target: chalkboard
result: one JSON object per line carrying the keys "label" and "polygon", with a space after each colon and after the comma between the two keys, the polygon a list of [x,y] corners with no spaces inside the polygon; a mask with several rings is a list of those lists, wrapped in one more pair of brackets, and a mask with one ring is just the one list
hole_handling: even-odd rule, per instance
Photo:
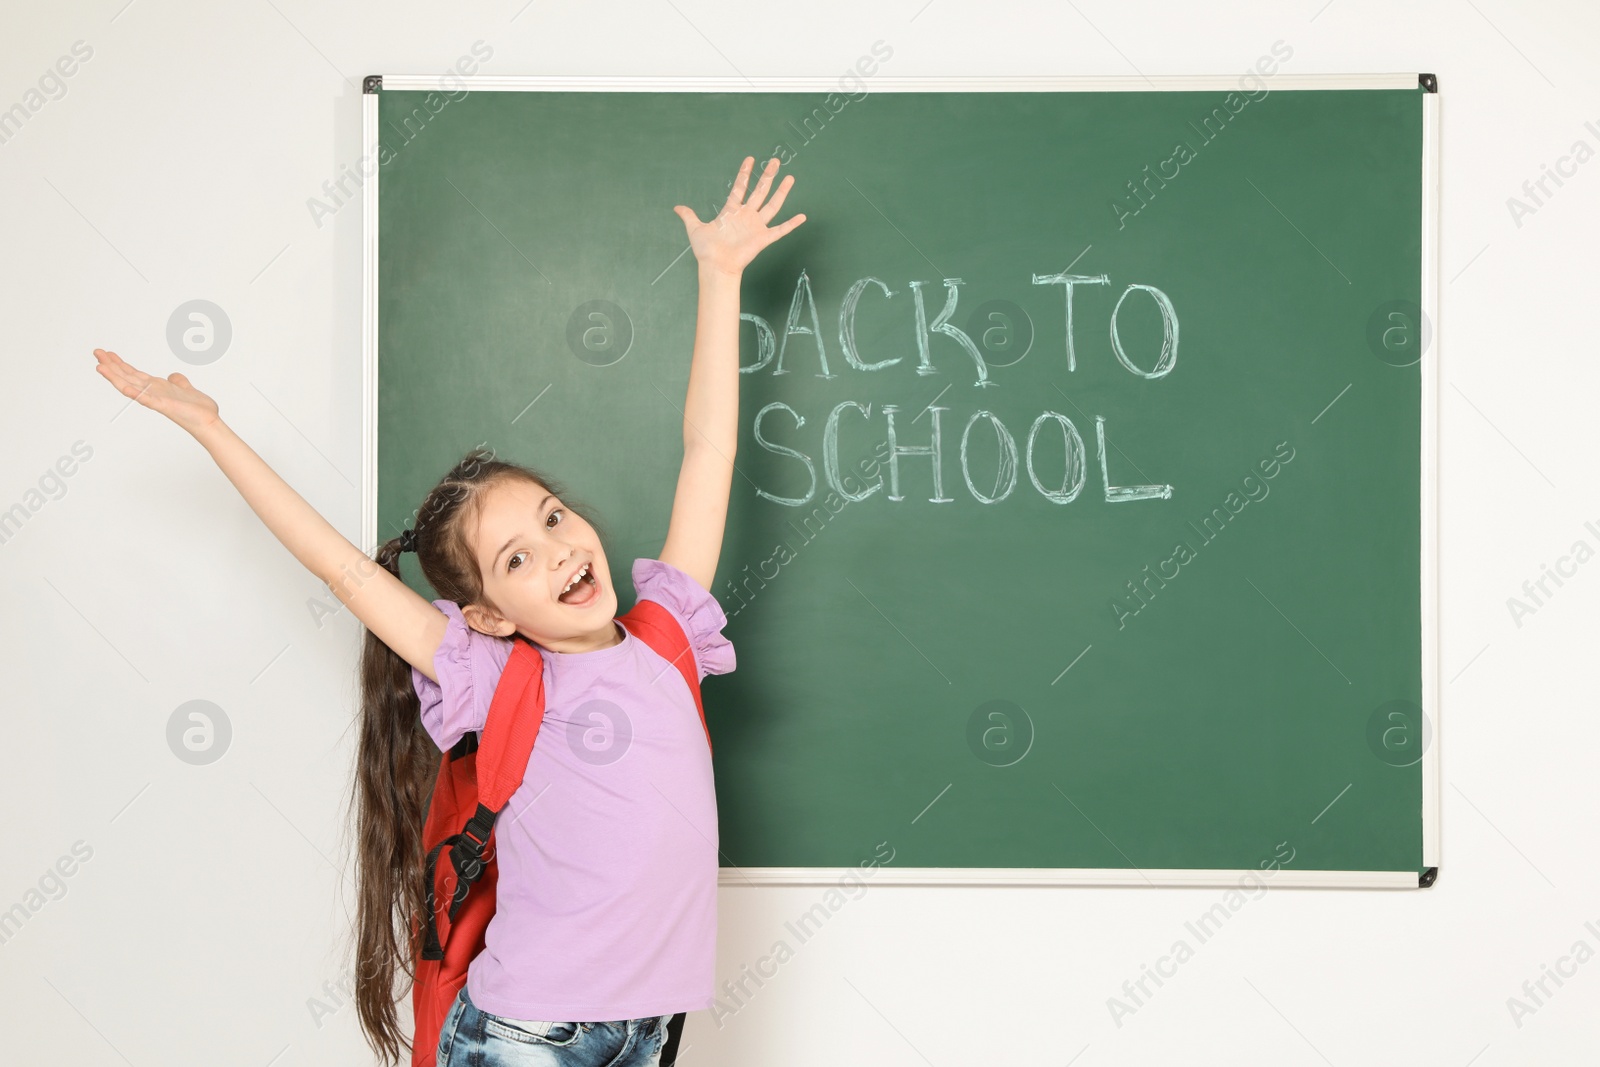
{"label": "chalkboard", "polygon": [[724,884],[825,882],[854,867],[890,883],[1220,884],[1248,876],[1284,885],[1427,886],[1437,872],[1437,628],[1434,573],[1435,88],[1430,75],[1171,79],[897,80],[878,76],[853,95],[832,80],[622,81],[372,76],[364,100],[373,171],[363,186],[367,233],[365,537],[395,536],[434,481],[474,444],[551,471],[601,516],[624,610],[630,560],[661,551],[675,485],[696,306],[695,266],[674,203],[712,217],[742,157],[778,155],[797,182],[780,217],[803,210],[808,222],[757,258],[742,287],[740,433],[728,528],[715,584],[739,666],[703,687],[715,755]]}

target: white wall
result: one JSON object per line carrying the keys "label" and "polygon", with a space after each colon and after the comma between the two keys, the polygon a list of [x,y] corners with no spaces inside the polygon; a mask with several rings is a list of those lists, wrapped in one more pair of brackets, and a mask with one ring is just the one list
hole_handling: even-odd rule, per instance
{"label": "white wall", "polygon": [[[1435,71],[1443,89],[1442,374],[1443,855],[1440,882],[1428,892],[1278,890],[1248,904],[1119,1027],[1106,1003],[1166,952],[1222,890],[873,888],[838,914],[731,1018],[690,1017],[686,1065],[1268,1063],[1290,1065],[1592,1063],[1600,987],[1600,862],[1595,858],[1597,562],[1586,562],[1535,615],[1514,623],[1506,601],[1580,539],[1600,547],[1595,450],[1594,249],[1600,234],[1600,161],[1589,162],[1519,227],[1505,202],[1580,139],[1600,148],[1599,11],[1580,0],[1161,4],[932,1],[764,5],[646,0],[624,5],[202,3],[109,0],[5,15],[0,42],[0,109],[11,106],[80,39],[94,54],[0,151],[5,392],[0,509],[12,506],[81,440],[93,454],[0,550],[8,767],[0,777],[0,911],[22,904],[27,919],[0,944],[0,1020],[8,1063],[342,1065],[369,1061],[346,1002],[349,841],[341,832],[351,756],[357,628],[346,614],[318,629],[305,605],[320,588],[266,532],[190,438],[116,394],[93,370],[92,347],[110,347],[161,375],[183,369],[217,397],[229,422],[347,536],[359,538],[361,218],[356,204],[317,227],[306,201],[361,154],[359,79],[370,72],[441,72],[481,38],[494,49],[486,74],[836,75],[882,37],[895,75],[1239,73],[1279,38],[1293,46],[1292,72]],[[718,968],[728,978],[763,955],[819,889],[724,890]],[[220,304],[235,328],[230,350],[207,368],[179,363],[164,342],[168,316],[194,297]],[[196,768],[175,757],[165,730],[178,706],[199,698],[220,706],[233,733],[219,762]],[[1582,964],[1520,1021],[1506,1003],[1582,942]]]}

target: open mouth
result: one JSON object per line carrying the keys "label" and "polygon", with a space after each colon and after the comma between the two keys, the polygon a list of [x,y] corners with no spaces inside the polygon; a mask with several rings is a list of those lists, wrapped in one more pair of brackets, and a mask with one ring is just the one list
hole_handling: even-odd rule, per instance
{"label": "open mouth", "polygon": [[576,607],[586,607],[598,598],[599,586],[592,572],[591,565],[586,563],[558,598],[563,604]]}

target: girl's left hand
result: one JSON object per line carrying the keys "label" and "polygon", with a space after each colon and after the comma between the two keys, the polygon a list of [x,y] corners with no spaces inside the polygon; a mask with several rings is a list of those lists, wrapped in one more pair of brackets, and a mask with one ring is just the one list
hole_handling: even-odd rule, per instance
{"label": "girl's left hand", "polygon": [[745,194],[754,159],[745,157],[727,200],[718,215],[708,223],[702,223],[690,208],[679,204],[673,209],[684,221],[691,247],[701,265],[735,276],[765,247],[792,230],[805,220],[805,214],[798,214],[773,228],[767,225],[781,206],[794,180],[793,174],[786,175],[771,198],[764,202],[780,162],[775,156],[769,161],[747,202]]}

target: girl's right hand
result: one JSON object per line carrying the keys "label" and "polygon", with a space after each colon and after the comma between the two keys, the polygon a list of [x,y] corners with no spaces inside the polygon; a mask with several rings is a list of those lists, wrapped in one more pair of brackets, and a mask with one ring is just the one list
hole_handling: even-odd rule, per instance
{"label": "girl's right hand", "polygon": [[192,434],[197,434],[219,421],[218,407],[214,400],[194,387],[184,374],[176,372],[164,379],[143,372],[126,363],[114,352],[97,348],[94,353],[98,361],[97,371],[123,394],[135,399],[141,404],[167,417]]}

